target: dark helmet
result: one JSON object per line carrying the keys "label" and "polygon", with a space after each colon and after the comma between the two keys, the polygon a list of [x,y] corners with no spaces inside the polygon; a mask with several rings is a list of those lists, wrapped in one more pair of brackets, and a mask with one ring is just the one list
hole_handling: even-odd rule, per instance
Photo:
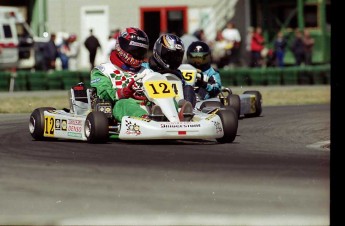
{"label": "dark helmet", "polygon": [[143,31],[137,28],[131,27],[125,29],[121,32],[117,38],[117,41],[115,46],[115,50],[116,54],[121,61],[127,65],[131,67],[136,68],[140,67],[147,54],[149,46],[149,40],[147,34]]}
{"label": "dark helmet", "polygon": [[206,69],[210,66],[211,60],[211,51],[209,47],[205,42],[200,41],[196,41],[191,43],[187,50],[187,59],[188,63],[201,70]]}
{"label": "dark helmet", "polygon": [[153,52],[153,57],[159,65],[165,69],[171,69],[173,70],[178,68],[181,64],[183,59],[184,53],[184,45],[181,39],[177,36],[173,34],[162,34],[156,41],[154,45]]}

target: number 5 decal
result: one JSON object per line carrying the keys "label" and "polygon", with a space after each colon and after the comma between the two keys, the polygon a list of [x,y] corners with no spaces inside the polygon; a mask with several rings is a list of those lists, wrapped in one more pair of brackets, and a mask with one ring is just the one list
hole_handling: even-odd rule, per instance
{"label": "number 5 decal", "polygon": [[196,77],[196,71],[194,70],[183,70],[182,73],[183,77],[187,84],[192,85],[194,84]]}

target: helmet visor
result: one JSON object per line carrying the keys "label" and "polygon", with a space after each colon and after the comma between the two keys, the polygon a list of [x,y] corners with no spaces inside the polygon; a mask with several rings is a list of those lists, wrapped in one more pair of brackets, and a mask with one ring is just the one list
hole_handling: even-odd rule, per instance
{"label": "helmet visor", "polygon": [[188,54],[187,59],[188,57],[188,62],[195,65],[201,65],[209,63],[210,59],[210,55],[209,52],[192,52]]}
{"label": "helmet visor", "polygon": [[144,60],[147,54],[148,49],[148,45],[146,44],[134,41],[130,41],[128,42],[127,40],[120,38],[118,39],[120,47],[126,52],[133,56],[133,58],[137,59],[138,60]]}
{"label": "helmet visor", "polygon": [[177,69],[181,64],[183,59],[184,51],[180,50],[176,51],[172,51],[165,48],[162,48],[161,57],[166,64],[168,64],[170,69]]}

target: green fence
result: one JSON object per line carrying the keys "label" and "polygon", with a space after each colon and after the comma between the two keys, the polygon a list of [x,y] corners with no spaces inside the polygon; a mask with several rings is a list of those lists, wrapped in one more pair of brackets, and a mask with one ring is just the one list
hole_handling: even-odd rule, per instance
{"label": "green fence", "polygon": [[18,71],[14,73],[4,71],[0,71],[0,91],[8,91],[12,89],[15,91],[23,91],[46,90],[65,90],[69,89],[74,85],[80,82],[84,82],[88,87],[90,83],[90,72],[86,71],[55,71],[49,72],[37,71],[33,72],[29,71]]}
{"label": "green fence", "polygon": [[325,84],[330,84],[331,70],[331,66],[328,64],[326,65],[306,66],[278,68],[274,67],[262,68],[249,68],[221,69],[220,72],[223,86],[240,86],[244,85],[248,86],[255,85],[302,85]]}
{"label": "green fence", "polygon": [[[286,67],[284,68],[249,68],[221,69],[220,73],[223,85],[226,86],[240,86],[244,85],[248,86],[255,85],[291,85],[306,84],[310,85],[317,84],[330,84],[331,69],[331,65],[318,65],[316,66]],[[90,72],[86,71],[60,71],[44,72],[38,71],[34,72],[28,71],[18,71],[15,73],[4,71],[0,71],[0,91],[9,91],[12,85],[14,91],[48,90],[65,90],[69,89],[74,85],[80,82],[84,82],[88,87],[90,84]]]}

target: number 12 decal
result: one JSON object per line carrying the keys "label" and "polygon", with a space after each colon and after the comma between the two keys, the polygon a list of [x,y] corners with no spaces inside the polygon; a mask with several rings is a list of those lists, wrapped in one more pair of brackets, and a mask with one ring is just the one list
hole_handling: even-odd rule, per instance
{"label": "number 12 decal", "polygon": [[161,80],[163,81],[148,81],[144,83],[144,85],[148,93],[149,97],[154,98],[164,98],[173,97],[176,95],[172,88],[171,84],[167,81]]}
{"label": "number 12 decal", "polygon": [[55,118],[50,116],[45,116],[44,129],[44,136],[49,137],[53,137],[54,135],[55,122]]}

